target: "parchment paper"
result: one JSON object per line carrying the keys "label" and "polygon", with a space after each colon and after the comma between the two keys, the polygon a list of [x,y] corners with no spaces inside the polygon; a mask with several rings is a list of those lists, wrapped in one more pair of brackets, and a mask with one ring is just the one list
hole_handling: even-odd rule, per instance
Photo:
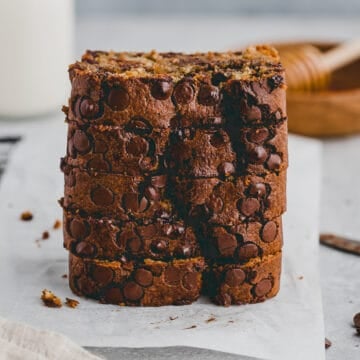
{"label": "parchment paper", "polygon": [[[62,230],[51,230],[55,219],[61,219],[61,211],[56,202],[63,192],[63,179],[59,169],[59,157],[65,153],[65,135],[66,127],[60,118],[20,124],[15,127],[11,125],[0,127],[2,134],[23,133],[25,138],[14,151],[6,173],[0,184],[0,315],[10,319],[19,320],[40,328],[61,332],[80,344],[86,346],[155,347],[180,345],[198,347],[279,360],[284,359],[324,359],[324,336],[322,306],[318,275],[318,229],[321,147],[316,141],[293,137],[290,140],[290,166],[288,180],[288,212],[284,218],[284,235],[285,241],[281,292],[276,298],[261,304],[226,308],[218,307],[203,299],[190,306],[151,308],[131,308],[106,305],[74,296],[62,275],[67,272],[67,253],[62,248]],[[69,297],[80,299],[80,305],[75,309],[66,308],[54,309],[44,307],[39,299],[43,288],[48,288],[62,298]],[[35,214],[32,222],[22,222],[18,218],[23,210],[30,210]],[[50,230],[50,239],[36,242],[45,230]],[[215,318],[214,322],[206,322],[210,318]]]}

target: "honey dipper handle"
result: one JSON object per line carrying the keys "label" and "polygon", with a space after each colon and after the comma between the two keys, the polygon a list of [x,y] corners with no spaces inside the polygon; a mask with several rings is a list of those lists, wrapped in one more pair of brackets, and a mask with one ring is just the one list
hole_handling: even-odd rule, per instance
{"label": "honey dipper handle", "polygon": [[331,72],[342,67],[343,66],[350,63],[356,59],[360,58],[360,39],[357,39],[346,42],[332,50],[329,51],[322,56],[321,59],[322,64],[324,65],[328,72]]}

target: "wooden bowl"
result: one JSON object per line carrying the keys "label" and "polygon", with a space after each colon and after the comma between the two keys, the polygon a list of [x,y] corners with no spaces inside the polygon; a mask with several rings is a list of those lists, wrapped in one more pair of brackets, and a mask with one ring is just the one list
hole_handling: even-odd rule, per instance
{"label": "wooden bowl", "polygon": [[[289,123],[289,130],[293,133],[309,136],[320,137],[329,137],[349,135],[357,133],[360,133],[360,58],[359,60],[333,73],[329,87],[326,91],[312,92],[312,93],[288,91],[287,96],[287,103]],[[278,43],[273,45],[278,49],[281,57],[281,52],[290,48],[310,43],[303,42],[296,43]],[[325,52],[338,44],[335,43],[315,42],[311,44]]]}

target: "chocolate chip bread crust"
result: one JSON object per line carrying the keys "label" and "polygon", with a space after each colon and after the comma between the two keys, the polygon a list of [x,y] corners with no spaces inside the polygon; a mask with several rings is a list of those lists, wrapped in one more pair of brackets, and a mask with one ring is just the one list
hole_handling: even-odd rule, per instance
{"label": "chocolate chip bread crust", "polygon": [[138,175],[159,174],[164,173],[164,155],[168,148],[170,129],[153,129],[144,119],[138,118],[129,122],[125,127],[97,125],[79,127],[73,122],[69,122],[68,133],[68,142],[66,162],[70,165],[84,169],[102,172],[119,173],[126,175]]}
{"label": "chocolate chip bread crust", "polygon": [[194,125],[201,123],[205,118],[223,116],[229,118],[228,114],[235,114],[236,121],[240,123],[254,123],[277,122],[286,119],[284,72],[279,61],[279,57],[274,49],[265,46],[249,47],[245,52],[225,53],[213,53],[188,55],[176,53],[122,53],[88,52],[83,56],[82,61],[74,64],[69,69],[72,86],[72,93],[67,113],[70,120],[82,124],[86,123],[112,125],[124,125],[134,117],[144,117],[154,128],[169,128],[171,120],[176,114],[192,119]]}
{"label": "chocolate chip bread crust", "polygon": [[283,172],[278,175],[274,174],[269,174],[264,177],[253,176],[231,177],[231,176],[224,181],[218,178],[202,179],[181,179],[177,178],[174,182],[174,197],[177,201],[177,207],[184,218],[191,222],[205,222],[208,224],[216,224],[230,226],[243,222],[254,221],[265,219],[272,219],[277,217],[284,213],[286,209],[286,173]]}
{"label": "chocolate chip bread crust", "polygon": [[178,220],[166,221],[159,219],[155,219],[153,223],[147,224],[138,224],[134,222],[122,222],[106,218],[98,219],[90,217],[83,217],[78,214],[74,214],[64,211],[64,247],[76,256],[81,257],[111,260],[130,259],[140,259],[169,260],[173,258],[190,258],[200,256],[199,244],[192,228],[184,225],[183,221]]}
{"label": "chocolate chip bread crust", "polygon": [[69,254],[69,284],[74,293],[80,296],[85,296],[97,299],[104,303],[110,303],[119,305],[142,306],[182,305],[194,302],[199,296],[202,283],[201,273],[205,266],[203,258],[195,258],[183,260],[175,260],[168,262],[155,261],[147,259],[142,262],[113,262],[93,260],[80,258]]}
{"label": "chocolate chip bread crust", "polygon": [[204,275],[204,285],[208,294],[216,304],[227,306],[234,304],[238,305],[247,304],[258,303],[275,296],[279,292],[281,269],[281,252],[261,258],[254,259],[243,265],[235,264],[211,265]]}

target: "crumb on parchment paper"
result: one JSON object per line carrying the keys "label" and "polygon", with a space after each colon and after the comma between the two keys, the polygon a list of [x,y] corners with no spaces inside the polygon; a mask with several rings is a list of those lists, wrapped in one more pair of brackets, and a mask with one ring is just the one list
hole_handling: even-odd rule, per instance
{"label": "crumb on parchment paper", "polygon": [[33,218],[33,214],[29,211],[25,211],[21,213],[20,218],[23,221],[31,221]]}
{"label": "crumb on parchment paper", "polygon": [[72,308],[76,308],[79,304],[79,301],[75,300],[76,299],[66,298],[66,302],[65,303],[68,307]]}
{"label": "crumb on parchment paper", "polygon": [[53,229],[55,229],[55,230],[60,228],[62,223],[61,222],[59,219],[56,219],[55,223],[54,221]]}
{"label": "crumb on parchment paper", "polygon": [[43,302],[45,306],[49,307],[58,308],[62,306],[62,302],[60,298],[58,297],[53,293],[49,290],[45,289],[42,292],[41,299]]}

